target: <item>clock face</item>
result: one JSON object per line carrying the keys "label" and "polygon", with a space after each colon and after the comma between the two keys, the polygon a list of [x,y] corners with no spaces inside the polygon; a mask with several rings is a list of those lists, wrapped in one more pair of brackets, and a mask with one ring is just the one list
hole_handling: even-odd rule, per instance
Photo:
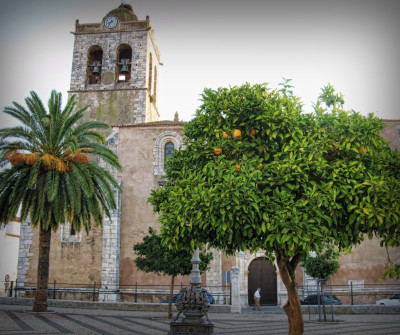
{"label": "clock face", "polygon": [[107,28],[114,28],[118,23],[118,18],[114,16],[108,16],[104,21],[104,26]]}

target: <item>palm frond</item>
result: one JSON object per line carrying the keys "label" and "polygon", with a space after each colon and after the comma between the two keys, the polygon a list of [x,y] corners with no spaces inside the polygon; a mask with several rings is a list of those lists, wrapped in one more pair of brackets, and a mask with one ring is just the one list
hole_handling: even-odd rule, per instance
{"label": "palm frond", "polygon": [[74,129],[73,134],[79,138],[88,136],[87,135],[89,130],[98,129],[108,129],[111,127],[105,123],[101,121],[88,121],[90,122],[86,122],[78,126]]}
{"label": "palm frond", "polygon": [[96,177],[97,178],[99,176],[114,187],[120,192],[122,192],[122,189],[119,183],[109,171],[98,165],[96,165],[92,163],[87,163],[93,165],[93,173]]}
{"label": "palm frond", "polygon": [[68,173],[64,174],[63,179],[65,182],[65,186],[67,193],[69,205],[74,213],[79,214],[81,213],[81,199],[82,195],[81,195],[79,182],[74,177],[72,173]]}
{"label": "palm frond", "polygon": [[57,194],[59,183],[59,172],[55,169],[53,169],[46,172],[46,185],[47,201],[51,203],[52,203]]}
{"label": "palm frond", "polygon": [[36,183],[37,183],[39,175],[39,173],[41,165],[41,161],[37,161],[30,170],[29,175],[28,183],[27,187],[29,188],[33,188]]}
{"label": "palm frond", "polygon": [[40,120],[44,118],[47,114],[46,110],[41,100],[36,93],[37,92],[31,91],[30,93],[31,97],[29,97],[25,98],[25,102],[30,112],[34,115],[35,115],[37,120]]}
{"label": "palm frond", "polygon": [[68,138],[69,136],[73,136],[73,127],[83,116],[83,112],[79,112],[79,111],[69,116],[65,119],[64,123],[61,128],[58,135],[60,137],[64,139],[65,137]]}
{"label": "palm frond", "polygon": [[115,188],[121,191],[119,184],[109,172],[87,159],[89,155],[98,157],[114,168],[121,169],[117,155],[104,145],[104,136],[96,130],[109,128],[104,122],[92,121],[76,126],[88,106],[75,112],[76,101],[74,96],[68,100],[65,108],[61,111],[62,95],[52,90],[48,104],[48,113],[36,93],[32,91],[25,100],[26,108],[14,102],[12,107],[5,108],[5,112],[20,121],[24,125],[0,130],[0,163],[8,159],[11,163],[0,174],[0,223],[6,223],[20,211],[22,220],[30,217],[31,225],[55,229],[67,219],[73,219],[74,227],[79,231],[83,226],[87,233],[91,228],[92,222],[102,225],[103,213],[110,217],[110,209],[115,208],[116,204],[114,192]]}
{"label": "palm frond", "polygon": [[85,142],[83,146],[89,148],[93,151],[90,152],[104,161],[112,167],[117,169],[121,171],[122,167],[119,162],[118,157],[111,149],[105,146],[95,142]]}
{"label": "palm frond", "polygon": [[33,133],[26,128],[21,126],[17,126],[15,127],[9,128],[5,128],[0,130],[0,138],[4,139],[9,138],[15,138],[22,139],[28,142],[29,143],[37,143],[37,138],[34,133]]}
{"label": "palm frond", "polygon": [[86,168],[81,164],[73,162],[70,162],[70,166],[75,178],[78,180],[82,190],[87,198],[90,198],[93,194],[93,182],[92,182],[89,174],[88,173]]}
{"label": "palm frond", "polygon": [[26,168],[22,168],[18,169],[18,175],[16,179],[15,180],[13,190],[11,194],[10,193],[9,203],[15,202],[15,198],[17,197],[17,194],[21,192],[21,186],[24,187],[26,187],[27,183],[25,178],[28,174],[29,176],[29,168],[25,167]]}
{"label": "palm frond", "polygon": [[30,125],[32,119],[30,114],[24,107],[19,104],[15,102],[13,102],[13,103],[15,107],[8,106],[3,109],[3,112],[16,119],[22,123],[23,125],[28,126]]}

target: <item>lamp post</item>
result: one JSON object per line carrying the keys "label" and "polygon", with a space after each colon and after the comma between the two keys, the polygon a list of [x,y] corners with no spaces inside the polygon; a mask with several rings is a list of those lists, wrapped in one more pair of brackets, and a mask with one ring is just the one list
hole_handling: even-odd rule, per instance
{"label": "lamp post", "polygon": [[[180,293],[177,299],[176,306],[178,313],[176,317],[170,322],[170,330],[169,334],[189,334],[193,335],[200,334],[214,334],[214,324],[209,320],[208,313],[210,307],[210,303],[207,295],[207,291],[205,288],[201,288],[201,280],[199,266],[200,261],[199,254],[199,250],[197,247],[192,258],[192,269],[190,279],[190,288],[181,288]],[[184,314],[183,318],[179,319],[180,314]]]}

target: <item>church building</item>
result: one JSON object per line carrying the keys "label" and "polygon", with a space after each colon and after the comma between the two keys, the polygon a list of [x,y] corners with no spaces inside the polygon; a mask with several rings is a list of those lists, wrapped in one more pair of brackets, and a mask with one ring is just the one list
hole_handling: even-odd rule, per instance
{"label": "church building", "polygon": [[[100,301],[134,301],[137,293],[143,293],[141,301],[160,302],[159,290],[169,291],[170,278],[142,272],[135,267],[133,246],[141,242],[148,233],[149,226],[159,231],[157,217],[147,200],[152,190],[162,186],[164,182],[164,161],[183,144],[183,124],[177,120],[161,122],[157,104],[158,81],[162,65],[149,16],[140,21],[129,4],[123,4],[112,10],[96,23],[81,23],[76,19],[75,35],[69,96],[76,95],[78,109],[90,104],[84,120],[101,120],[113,126],[106,134],[107,144],[118,154],[123,171],[111,171],[121,184],[124,193],[115,192],[119,207],[113,211],[111,219],[105,217],[103,227],[93,227],[89,234],[75,231],[70,224],[62,225],[58,231],[52,234],[50,261],[49,284],[63,290],[63,298],[85,299],[85,287],[91,287],[95,284],[98,290],[96,298]],[[238,266],[239,272],[242,307],[252,303],[254,289],[262,287],[262,305],[283,305],[286,301],[286,290],[280,278],[279,271],[265,256],[262,251],[252,255],[247,251],[238,252],[236,256],[226,257],[221,251],[214,251],[214,257],[209,271],[202,275],[202,284],[212,295],[219,296],[229,282],[231,267]],[[369,284],[380,283],[386,264],[386,249],[380,248],[378,240],[368,240],[355,249],[353,253],[340,258],[341,268],[332,279],[332,284],[347,285],[352,282]],[[17,285],[22,292],[36,285],[39,233],[26,222],[21,222]],[[388,120],[383,136],[391,141],[393,148],[400,149],[400,120]],[[299,286],[303,286],[308,278],[299,267],[297,277]],[[393,261],[400,262],[400,248],[389,250]],[[190,278],[178,278],[176,282],[187,286]]]}

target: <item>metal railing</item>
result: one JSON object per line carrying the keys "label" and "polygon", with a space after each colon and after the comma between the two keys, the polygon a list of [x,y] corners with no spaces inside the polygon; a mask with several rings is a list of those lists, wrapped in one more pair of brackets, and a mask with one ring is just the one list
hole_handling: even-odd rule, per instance
{"label": "metal railing", "polygon": [[[355,283],[351,282],[347,285],[325,285],[323,293],[328,295],[333,294],[338,298],[343,305],[356,305],[375,304],[377,300],[389,298],[395,294],[400,293],[400,283],[382,284]],[[302,300],[312,294],[316,294],[312,288],[305,286],[298,286],[299,295]]]}
{"label": "metal railing", "polygon": [[[132,285],[121,285],[117,288],[102,288],[100,284],[95,282],[87,284],[71,283],[66,283],[54,281],[48,284],[48,299],[93,301],[108,300],[109,295],[118,295],[118,301],[126,302],[145,303],[160,303],[169,299],[170,289],[170,285],[152,285],[136,283]],[[4,296],[25,297],[34,297],[36,290],[36,283],[25,283],[19,286],[17,281],[11,281],[9,282],[4,282],[5,291]],[[231,287],[229,283],[222,286],[205,286],[210,296],[213,304],[231,304]],[[174,286],[173,296],[179,294],[180,288],[190,285],[184,285],[182,282]]]}

